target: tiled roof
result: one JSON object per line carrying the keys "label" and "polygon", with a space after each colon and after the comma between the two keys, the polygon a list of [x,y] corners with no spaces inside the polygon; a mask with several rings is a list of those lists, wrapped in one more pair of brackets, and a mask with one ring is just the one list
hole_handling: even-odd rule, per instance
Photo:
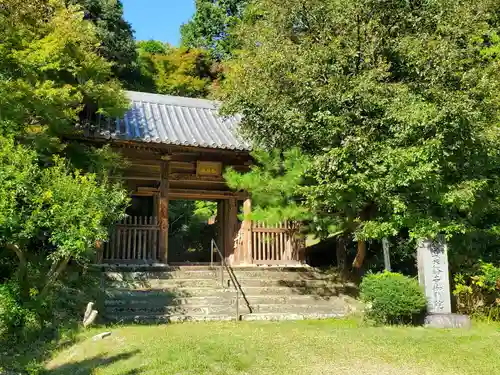
{"label": "tiled roof", "polygon": [[219,115],[218,110],[219,104],[214,101],[128,91],[127,95],[131,101],[131,108],[122,119],[110,122],[99,131],[99,135],[113,139],[190,146],[210,148],[240,150],[250,150],[250,145],[239,137],[236,130],[242,117],[238,116],[227,117]]}

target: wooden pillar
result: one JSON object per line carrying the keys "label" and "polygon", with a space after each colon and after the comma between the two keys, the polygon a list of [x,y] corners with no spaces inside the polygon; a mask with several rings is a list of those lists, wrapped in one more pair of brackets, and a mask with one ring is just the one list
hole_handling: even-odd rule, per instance
{"label": "wooden pillar", "polygon": [[252,222],[250,218],[251,210],[251,201],[249,198],[244,201],[243,207],[243,211],[244,219],[242,224],[243,234],[243,242],[241,258],[241,263],[246,264],[253,264],[252,250],[253,246],[252,241]]}
{"label": "wooden pillar", "polygon": [[167,263],[168,255],[168,232],[169,226],[168,215],[169,199],[168,195],[169,187],[169,161],[163,161],[161,165],[160,199],[159,200],[159,214],[158,212],[160,227],[160,235],[159,254],[160,262]]}
{"label": "wooden pillar", "polygon": [[[216,218],[217,225],[217,229],[216,242],[218,247],[222,253],[223,255],[225,251],[224,246],[224,234],[225,220],[224,209],[225,205],[223,200],[219,200],[217,203],[217,220]],[[216,259],[218,259],[220,255],[216,254]]]}
{"label": "wooden pillar", "polygon": [[236,198],[231,198],[226,201],[225,208],[225,216],[226,214],[225,223],[225,254],[226,260],[229,264],[234,265],[237,261],[235,258],[235,252],[234,250],[236,233],[237,221],[237,202]]}

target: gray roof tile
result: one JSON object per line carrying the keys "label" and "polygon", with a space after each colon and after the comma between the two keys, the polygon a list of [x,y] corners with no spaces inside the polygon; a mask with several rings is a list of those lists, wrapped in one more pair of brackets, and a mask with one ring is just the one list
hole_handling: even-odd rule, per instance
{"label": "gray roof tile", "polygon": [[131,101],[131,108],[122,119],[110,122],[99,131],[99,135],[113,139],[189,146],[246,151],[250,150],[250,144],[242,139],[237,133],[237,128],[241,120],[239,115],[225,117],[218,113],[219,103],[214,101],[128,91],[125,93]]}

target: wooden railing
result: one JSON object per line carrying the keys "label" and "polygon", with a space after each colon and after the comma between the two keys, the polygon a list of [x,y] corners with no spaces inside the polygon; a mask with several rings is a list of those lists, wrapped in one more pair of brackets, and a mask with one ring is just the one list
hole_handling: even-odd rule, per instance
{"label": "wooden railing", "polygon": [[[273,265],[296,265],[301,263],[300,252],[304,246],[303,241],[298,235],[299,224],[295,222],[284,222],[274,225],[253,221],[249,230],[242,227],[234,241],[235,250],[239,255],[238,264]],[[132,216],[124,219],[112,227],[108,242],[104,244],[102,254],[98,262],[113,263],[148,264],[164,262],[160,256],[160,226],[157,217],[136,217]],[[249,241],[243,241],[245,230],[248,230]],[[243,257],[244,250],[248,248],[248,257]]]}
{"label": "wooden railing", "polygon": [[300,263],[299,252],[303,242],[297,236],[299,227],[297,223],[288,221],[275,225],[271,225],[254,221],[252,224],[252,260],[253,264],[262,265],[291,265]]}
{"label": "wooden railing", "polygon": [[116,224],[111,230],[109,240],[104,246],[103,257],[103,262],[132,263],[147,263],[159,261],[159,225],[157,217],[143,217],[129,216]]}

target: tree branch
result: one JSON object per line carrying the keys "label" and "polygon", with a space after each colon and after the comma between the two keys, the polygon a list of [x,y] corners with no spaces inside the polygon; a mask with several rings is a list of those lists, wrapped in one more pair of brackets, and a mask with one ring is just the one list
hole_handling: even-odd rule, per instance
{"label": "tree branch", "polygon": [[45,297],[50,289],[50,288],[55,282],[66,268],[69,262],[70,258],[69,256],[68,258],[66,258],[62,261],[53,263],[50,270],[48,274],[47,281],[39,295],[41,298]]}
{"label": "tree branch", "polygon": [[28,263],[26,257],[24,253],[19,247],[18,245],[14,244],[6,244],[5,247],[10,250],[11,250],[16,253],[17,256],[19,261],[18,268],[16,272],[16,278],[21,285],[26,274],[27,266]]}
{"label": "tree branch", "polygon": [[47,279],[50,279],[54,273],[54,271],[55,273],[59,264],[59,262],[53,262],[50,269],[49,270],[47,274]]}

